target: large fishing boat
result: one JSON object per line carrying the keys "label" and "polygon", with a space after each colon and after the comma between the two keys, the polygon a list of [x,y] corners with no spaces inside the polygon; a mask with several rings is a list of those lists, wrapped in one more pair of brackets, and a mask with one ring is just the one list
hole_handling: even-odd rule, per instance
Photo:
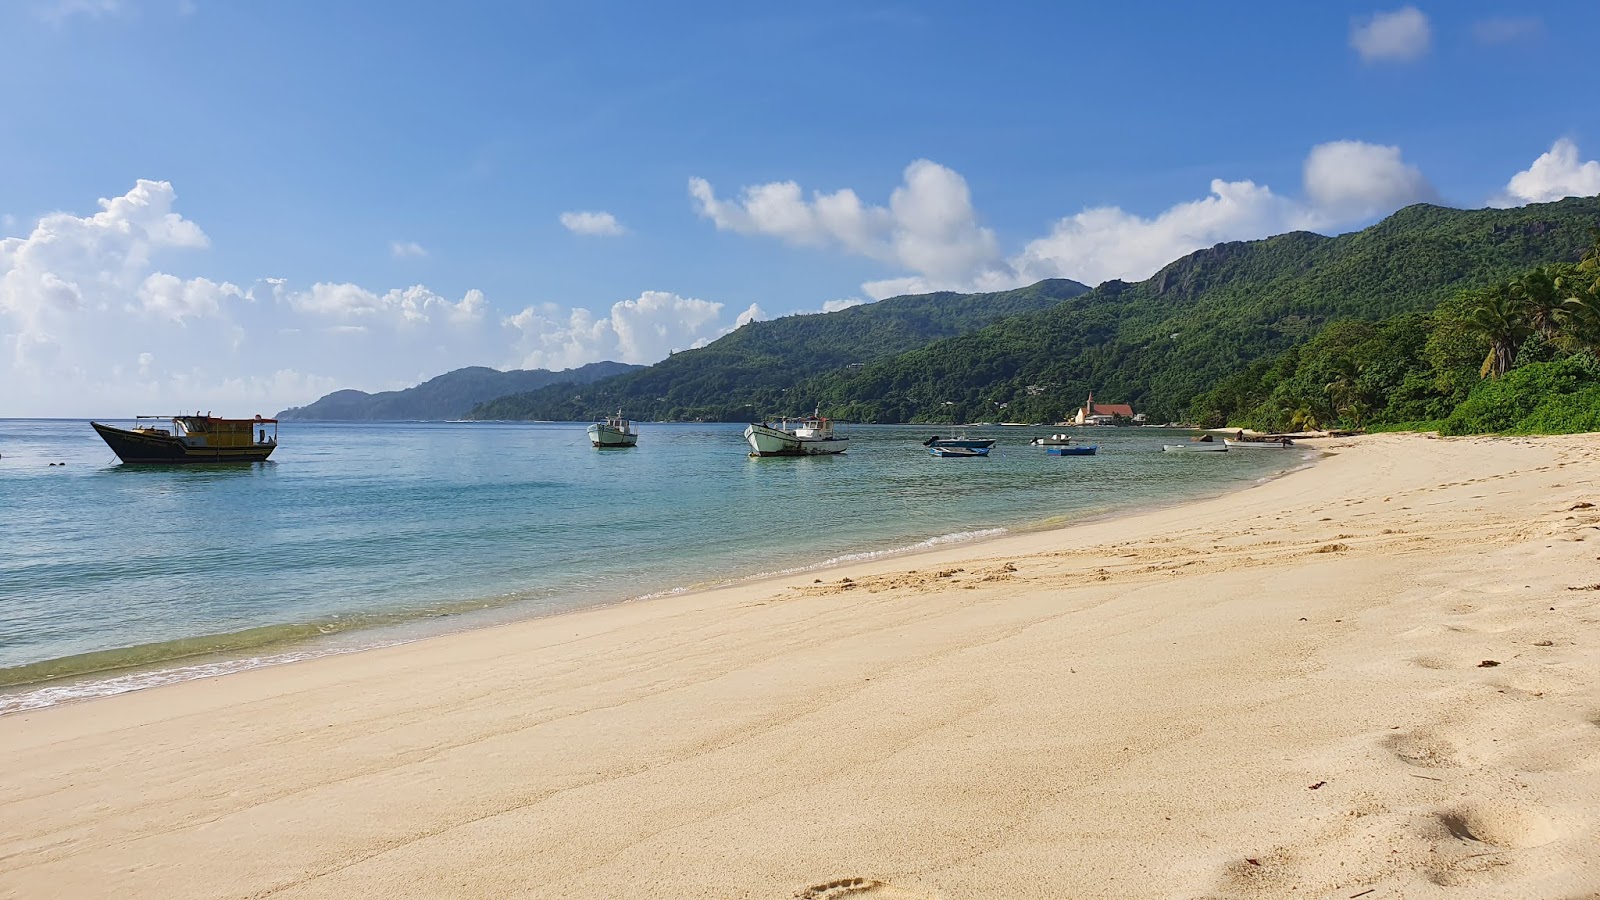
{"label": "large fishing boat", "polygon": [[834,422],[821,416],[819,411],[792,422],[785,417],[777,426],[766,423],[752,423],[745,429],[744,436],[751,448],[751,455],[761,457],[826,455],[842,453],[848,448],[848,437],[834,434]]}
{"label": "large fishing boat", "polygon": [[133,428],[121,428],[94,422],[90,424],[123,462],[140,464],[257,462],[266,460],[277,446],[277,420],[257,416],[251,419],[228,419],[198,414],[193,415],[157,416],[138,416]]}
{"label": "large fishing boat", "polygon": [[619,410],[616,416],[607,416],[602,420],[588,426],[587,432],[593,447],[599,449],[627,448],[636,446],[638,437],[629,420]]}

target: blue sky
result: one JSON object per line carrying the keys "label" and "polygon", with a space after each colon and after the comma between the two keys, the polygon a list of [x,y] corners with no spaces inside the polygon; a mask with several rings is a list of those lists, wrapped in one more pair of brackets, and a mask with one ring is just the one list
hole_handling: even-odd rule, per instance
{"label": "blue sky", "polygon": [[1593,100],[1592,51],[1600,10],[1594,3],[1305,4],[973,3],[654,4],[220,3],[203,0],[5,0],[0,10],[0,228],[0,415],[105,415],[197,406],[248,414],[306,402],[333,388],[392,389],[461,365],[564,367],[606,357],[644,363],[715,337],[745,319],[816,311],[912,290],[1004,288],[1051,276],[1144,278],[1162,263],[1203,245],[1297,229],[1349,231],[1418,199],[1476,208],[1600,192],[1600,108]]}

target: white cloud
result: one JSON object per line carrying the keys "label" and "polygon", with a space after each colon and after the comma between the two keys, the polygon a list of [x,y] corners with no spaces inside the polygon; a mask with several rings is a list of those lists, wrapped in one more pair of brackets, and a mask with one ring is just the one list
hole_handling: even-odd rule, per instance
{"label": "white cloud", "polygon": [[[522,367],[560,369],[604,359],[633,363],[654,363],[672,352],[701,346],[731,329],[722,323],[723,304],[660,291],[644,291],[638,298],[614,303],[606,316],[598,317],[585,308],[565,308],[552,304],[530,307],[503,320],[505,325],[519,330],[519,363]],[[738,318],[760,314],[759,308],[753,305]]]}
{"label": "white cloud", "polygon": [[446,321],[460,324],[481,320],[486,304],[483,294],[476,290],[469,290],[460,301],[451,301],[419,284],[403,289],[392,289],[381,295],[352,283],[319,283],[304,291],[282,291],[281,299],[299,312],[339,319],[359,318],[382,318],[398,324],[424,324],[430,322],[435,314],[442,315]]}
{"label": "white cloud", "polygon": [[1591,196],[1600,194],[1600,160],[1580,161],[1579,147],[1571,139],[1563,138],[1556,141],[1550,151],[1540,155],[1527,169],[1513,175],[1503,192],[1492,201],[1492,205],[1506,207],[1538,202],[1549,202],[1572,196]]}
{"label": "white cloud", "polygon": [[850,252],[917,271],[927,284],[966,284],[979,272],[1002,261],[994,232],[980,225],[964,178],[953,170],[927,160],[915,160],[904,170],[902,184],[892,192],[887,208],[863,203],[854,191],[846,188],[827,195],[816,191],[808,201],[797,182],[776,182],[744,188],[736,201],[719,199],[709,181],[691,177],[688,187],[701,215],[713,221],[720,230],[772,236],[797,245],[840,247]]}
{"label": "white cloud", "polygon": [[175,195],[169,183],[141,180],[125,196],[100,200],[101,211],[85,218],[61,212],[42,217],[27,237],[0,238],[0,314],[8,314],[20,323],[23,333],[43,334],[58,326],[61,318],[87,311],[101,313],[133,296],[145,279],[156,255],[172,250],[202,248],[209,242],[198,226],[171,211]]}
{"label": "white cloud", "polygon": [[1429,51],[1431,43],[1431,30],[1428,17],[1414,6],[1406,6],[1394,11],[1379,13],[1352,23],[1349,42],[1365,62],[1395,61],[1404,62],[1419,59]]}
{"label": "white cloud", "polygon": [[845,309],[865,304],[868,301],[855,297],[849,297],[825,301],[822,306],[822,312],[827,313],[836,312]]}
{"label": "white cloud", "polygon": [[765,311],[756,303],[753,303],[737,316],[735,320],[734,329],[741,327],[752,322],[765,320],[769,318]]}
{"label": "white cloud", "polygon": [[244,299],[245,293],[235,285],[225,282],[219,284],[203,277],[186,281],[170,274],[156,272],[148,276],[137,291],[138,309],[150,314],[175,321],[219,315],[224,299]]}
{"label": "white cloud", "polygon": [[611,213],[600,211],[568,211],[561,214],[559,218],[562,225],[573,233],[592,236],[617,236],[625,233],[625,229]]}
{"label": "white cloud", "polygon": [[391,254],[395,259],[416,258],[426,258],[429,254],[425,247],[414,241],[396,241],[390,243]]}
{"label": "white cloud", "polygon": [[1417,168],[1402,161],[1400,148],[1346,140],[1326,143],[1314,147],[1304,163],[1303,174],[1307,198],[1320,215],[1335,221],[1357,220],[1386,213],[1412,203],[1438,200],[1438,193]]}
{"label": "white cloud", "polygon": [[[420,285],[379,293],[351,284],[319,283],[297,292],[281,277],[232,281],[174,273],[170,268],[210,243],[198,225],[175,212],[175,192],[167,182],[140,180],[123,196],[100,201],[98,211],[81,217],[64,211],[43,216],[20,236],[0,240],[0,415],[98,415],[127,413],[126,407],[225,407],[229,398],[275,408],[316,398],[293,392],[390,382],[423,366],[441,371],[502,356],[508,347],[500,331],[482,327],[488,317],[487,299],[475,289],[452,301]],[[169,344],[182,351],[156,355]]]}
{"label": "white cloud", "polygon": [[[1139,280],[1186,253],[1224,241],[1254,239],[1296,229],[1320,230],[1355,224],[1413,202],[1437,199],[1437,193],[1416,168],[1403,161],[1399,148],[1341,140],[1313,147],[1304,165],[1305,200],[1286,197],[1252,181],[1212,180],[1210,194],[1146,217],[1113,206],[1092,208],[1056,221],[1047,235],[1029,242],[1019,254],[1003,259],[993,233],[979,225],[964,178],[951,170],[921,159],[908,167],[887,208],[862,204],[850,189],[807,197],[793,181],[744,188],[737,200],[720,199],[704,179],[691,179],[690,191],[702,215],[724,230],[771,236],[798,245],[830,246],[911,270],[913,274],[866,282],[861,289],[872,298],[942,290],[987,291],[1007,289],[1050,277],[1067,277],[1093,284],[1112,278]],[[844,307],[835,300],[824,311]]]}
{"label": "white cloud", "polygon": [[1313,223],[1305,211],[1292,201],[1250,181],[1229,182],[1215,178],[1208,197],[1176,205],[1151,218],[1140,217],[1116,207],[1093,208],[1058,221],[1049,235],[1031,242],[1012,262],[1024,284],[1050,277],[1068,277],[1093,285],[1112,278],[1131,280],[1147,277],[1161,266],[1189,252],[1227,240],[1264,236],[1281,231],[1308,227]]}
{"label": "white cloud", "polygon": [[1472,27],[1472,32],[1475,39],[1481,43],[1489,45],[1510,43],[1537,38],[1544,34],[1544,25],[1542,19],[1536,16],[1529,17],[1502,17],[1485,19],[1475,22]]}

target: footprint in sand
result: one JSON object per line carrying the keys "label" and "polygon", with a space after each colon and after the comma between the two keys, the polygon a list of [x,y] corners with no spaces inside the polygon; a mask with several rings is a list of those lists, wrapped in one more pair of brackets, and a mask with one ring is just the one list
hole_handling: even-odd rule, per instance
{"label": "footprint in sand", "polygon": [[793,897],[803,900],[837,900],[849,897],[896,898],[900,900],[927,900],[931,896],[906,890],[875,879],[856,877],[839,879],[811,886],[796,892]]}
{"label": "footprint in sand", "polygon": [[1389,735],[1382,740],[1382,745],[1402,761],[1410,765],[1425,768],[1441,768],[1458,766],[1457,749],[1454,745],[1432,729],[1424,728],[1412,732]]}

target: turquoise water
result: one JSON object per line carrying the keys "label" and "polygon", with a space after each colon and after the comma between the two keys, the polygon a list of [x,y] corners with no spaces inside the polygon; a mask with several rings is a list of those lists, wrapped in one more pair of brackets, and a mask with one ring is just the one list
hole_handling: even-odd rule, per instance
{"label": "turquoise water", "polygon": [[1303,453],[1162,454],[1159,444],[1183,439],[1159,430],[1101,429],[1079,432],[1103,447],[1095,458],[1054,458],[1025,442],[1052,429],[969,429],[1001,442],[989,459],[935,459],[920,448],[929,427],[847,427],[852,449],[842,457],[750,459],[737,424],[643,424],[638,448],[600,452],[588,447],[582,423],[285,424],[272,462],[218,467],[123,467],[82,420],[0,420],[0,691],[0,711],[225,671],[311,652],[340,652],[444,629],[560,611],[944,541],[957,541],[1212,493],[1301,464]]}

